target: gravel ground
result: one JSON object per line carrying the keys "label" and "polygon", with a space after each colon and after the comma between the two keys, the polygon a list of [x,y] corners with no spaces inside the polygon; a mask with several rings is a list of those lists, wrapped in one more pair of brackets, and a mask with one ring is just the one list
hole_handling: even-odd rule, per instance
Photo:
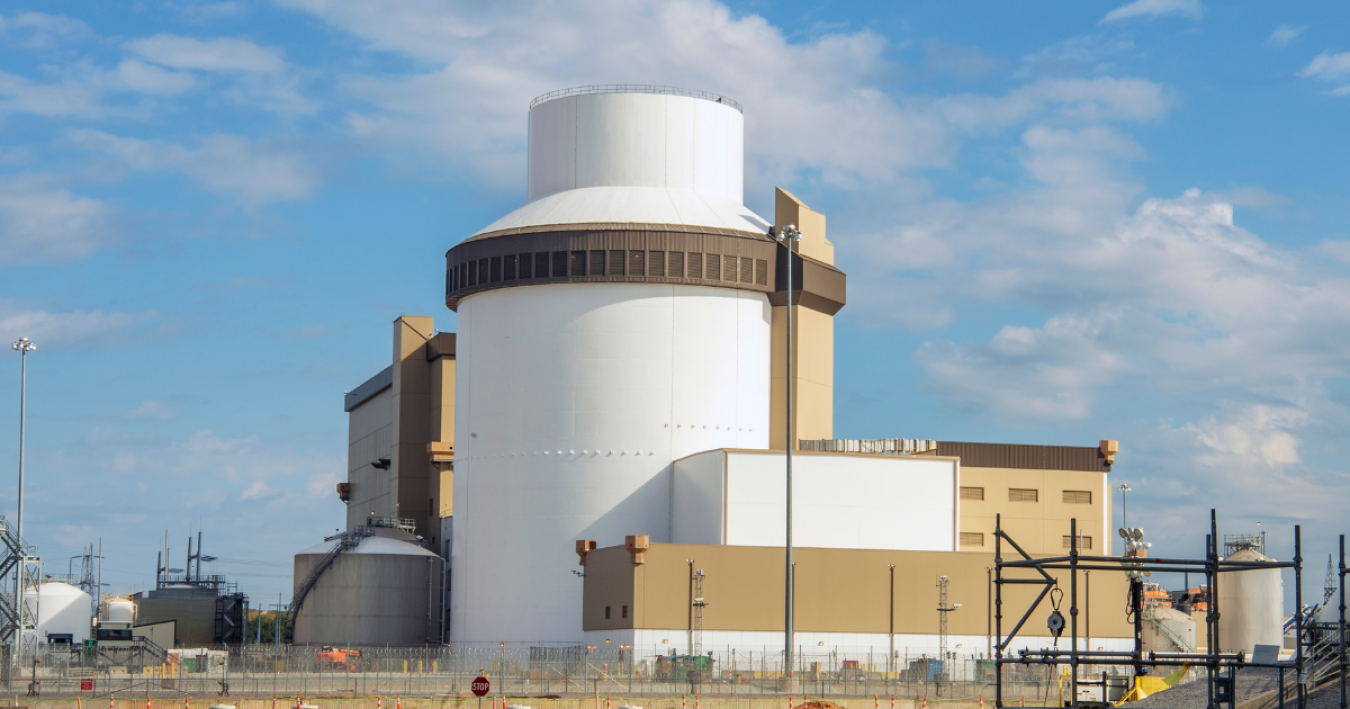
{"label": "gravel ground", "polygon": [[[1328,685],[1325,685],[1312,693],[1308,697],[1307,709],[1339,709],[1340,705],[1340,689],[1339,682],[1333,682]],[[1288,700],[1285,707],[1289,706]],[[1350,686],[1347,691],[1350,692]]]}
{"label": "gravel ground", "polygon": [[[1208,689],[1202,673],[1200,679],[1175,686],[1167,690],[1152,695],[1136,702],[1131,702],[1128,706],[1143,709],[1205,709],[1208,702]],[[1240,670],[1237,675],[1236,690],[1238,704],[1259,694],[1273,690],[1277,687],[1279,678],[1277,669],[1270,668]],[[1329,704],[1318,709],[1335,709],[1333,705]],[[1292,676],[1286,676],[1286,684],[1292,680]],[[1337,706],[1339,701],[1339,693],[1336,697]]]}

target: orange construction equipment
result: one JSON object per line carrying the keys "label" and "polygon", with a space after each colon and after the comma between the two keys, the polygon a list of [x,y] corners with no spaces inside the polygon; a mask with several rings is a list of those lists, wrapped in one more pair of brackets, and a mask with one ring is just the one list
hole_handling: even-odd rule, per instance
{"label": "orange construction equipment", "polygon": [[322,646],[317,654],[316,659],[320,670],[344,670],[354,672],[358,670],[356,660],[362,656],[361,651],[343,648],[335,648],[331,646]]}

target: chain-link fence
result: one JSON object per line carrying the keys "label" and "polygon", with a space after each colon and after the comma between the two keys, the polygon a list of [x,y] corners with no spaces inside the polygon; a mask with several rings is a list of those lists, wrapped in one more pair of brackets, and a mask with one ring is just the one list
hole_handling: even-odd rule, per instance
{"label": "chain-link fence", "polygon": [[[782,652],[750,652],[727,648],[696,656],[663,655],[661,648],[639,649],[624,646],[448,647],[406,648],[249,645],[245,647],[163,650],[153,647],[48,649],[11,665],[10,693],[36,692],[42,696],[129,697],[217,696],[246,697],[470,697],[470,683],[481,674],[489,677],[493,696],[542,699],[582,695],[636,698],[700,697],[721,698],[708,707],[753,706],[733,703],[790,695],[817,698],[902,698],[937,702],[984,697],[992,701],[995,663],[981,657],[951,655],[944,659],[900,654],[888,664],[886,650],[803,652],[795,658],[796,671],[789,678],[782,670]],[[1059,700],[1059,671],[1047,666],[1005,666],[1004,695],[1007,703],[1038,706]],[[1083,667],[1083,676],[1100,676],[1103,668]]]}

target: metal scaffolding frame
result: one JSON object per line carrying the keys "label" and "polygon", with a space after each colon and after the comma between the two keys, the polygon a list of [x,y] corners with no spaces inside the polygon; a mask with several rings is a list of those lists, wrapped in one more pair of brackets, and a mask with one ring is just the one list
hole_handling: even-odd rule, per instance
{"label": "metal scaffolding frame", "polygon": [[[1221,573],[1267,568],[1294,568],[1296,580],[1296,607],[1302,608],[1301,527],[1294,526],[1295,556],[1292,562],[1228,561],[1220,555],[1215,510],[1211,511],[1205,559],[1174,559],[1149,557],[1141,555],[1120,557],[1081,555],[1077,545],[1070,545],[1069,556],[1036,559],[1022,549],[1001,527],[1001,515],[995,515],[995,652],[996,674],[995,709],[1003,709],[1003,665],[1069,664],[1071,677],[1070,707],[1078,708],[1078,668],[1083,659],[1094,665],[1132,666],[1136,676],[1146,674],[1146,667],[1200,665],[1206,667],[1209,709],[1216,709],[1216,690],[1220,671],[1247,667],[1266,666],[1247,661],[1242,653],[1220,653],[1217,582]],[[1142,582],[1138,576],[1146,572],[1197,573],[1205,575],[1209,588],[1206,619],[1207,643],[1205,653],[1143,653],[1141,632]],[[1132,575],[1130,600],[1134,619],[1134,648],[1131,652],[1078,650],[1078,572],[1091,570],[1118,571]],[[1057,569],[1070,571],[1070,650],[1020,650],[1015,657],[1004,654],[1022,626],[1059,581],[1048,572]],[[1003,634],[1002,590],[1005,584],[1042,585],[1042,590],[1005,638]],[[1298,625],[1296,631],[1297,642],[1293,667],[1298,674],[1298,709],[1306,707],[1304,640],[1302,614],[1296,614]],[[1006,569],[1034,570],[1039,577],[1004,577]],[[1009,543],[1021,558],[1003,560],[1003,542]],[[1071,519],[1071,539],[1077,536],[1077,519]],[[1226,699],[1231,703],[1233,695],[1230,675]],[[1341,667],[1345,668],[1345,657],[1342,652]],[[1281,681],[1281,708],[1284,689]]]}
{"label": "metal scaffolding frame", "polygon": [[26,544],[17,535],[10,522],[0,515],[0,566],[0,644],[10,649],[12,658],[17,658],[26,653],[31,654],[37,649],[38,588],[42,578],[41,559],[34,553],[36,548]]}

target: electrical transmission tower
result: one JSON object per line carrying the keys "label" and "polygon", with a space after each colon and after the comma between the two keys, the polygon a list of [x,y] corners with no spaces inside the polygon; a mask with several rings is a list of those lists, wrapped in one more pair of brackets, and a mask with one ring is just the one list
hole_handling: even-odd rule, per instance
{"label": "electrical transmission tower", "polygon": [[692,656],[698,656],[702,654],[702,625],[703,609],[707,604],[703,597],[703,589],[704,573],[702,569],[697,569],[694,573],[693,612],[693,619]]}

